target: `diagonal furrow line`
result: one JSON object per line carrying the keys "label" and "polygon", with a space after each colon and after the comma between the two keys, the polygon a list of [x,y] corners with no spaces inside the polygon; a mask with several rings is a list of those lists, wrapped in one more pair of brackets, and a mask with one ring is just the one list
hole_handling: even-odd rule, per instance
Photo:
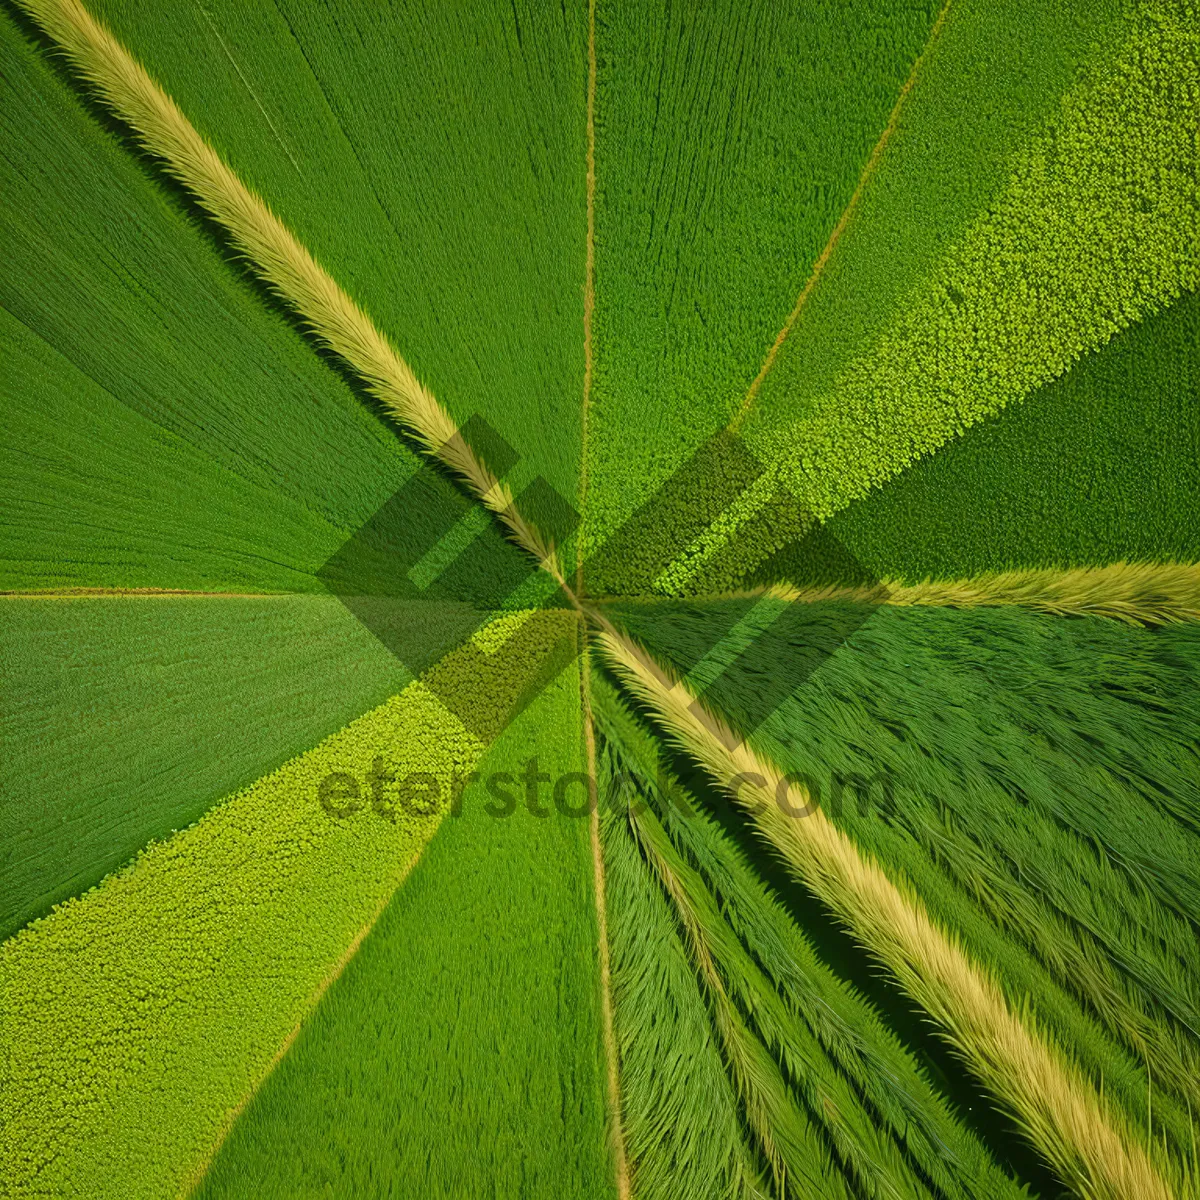
{"label": "diagonal furrow line", "polygon": [[901,112],[924,61],[936,42],[949,11],[951,0],[945,0],[924,47],[914,62],[909,74],[899,93],[888,120],[861,173],[851,197],[812,268],[795,304],[749,387],[740,407],[728,426],[729,432],[735,432],[740,428],[779,352],[799,317],[845,230],[858,208],[864,191],[874,172],[885,148],[897,126]]}
{"label": "diagonal furrow line", "polygon": [[163,90],[110,32],[92,17],[78,0],[18,0],[22,7],[66,52],[77,71],[132,130],[145,148],[163,161],[167,171],[181,182],[224,229],[261,279],[294,310],[314,336],[355,370],[371,392],[420,447],[461,477],[510,534],[559,584],[565,586],[555,547],[518,511],[510,491],[466,443],[449,414],[419,380],[383,334],[270,209],[223,161]]}
{"label": "diagonal furrow line", "polygon": [[758,834],[779,853],[789,872],[831,908],[859,942],[888,968],[901,987],[932,1017],[975,1074],[1017,1118],[1029,1138],[1065,1182],[1088,1200],[1119,1200],[1130,1197],[1160,1200],[1190,1193],[1175,1163],[1144,1145],[1080,1069],[1037,1024],[1030,1010],[1012,1007],[990,972],[972,959],[955,938],[938,925],[906,883],[893,881],[792,784],[805,819],[785,812],[777,797],[788,797],[787,783],[776,765],[742,743],[655,660],[602,617],[592,617],[601,628],[595,642],[619,678],[649,708],[664,731],[748,812]]}

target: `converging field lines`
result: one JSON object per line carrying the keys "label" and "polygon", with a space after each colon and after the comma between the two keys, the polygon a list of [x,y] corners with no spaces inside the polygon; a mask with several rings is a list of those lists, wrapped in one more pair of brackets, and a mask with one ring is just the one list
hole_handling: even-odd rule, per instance
{"label": "converging field lines", "polygon": [[834,252],[839,241],[860,205],[862,196],[875,171],[881,157],[899,122],[901,112],[916,80],[922,64],[934,46],[949,12],[952,0],[946,0],[932,27],[925,46],[916,59],[899,93],[883,131],[873,148],[861,173],[851,196],[808,276],[795,304],[777,335],[728,427],[730,432],[736,432],[742,425],[776,359],[778,353],[794,327]]}

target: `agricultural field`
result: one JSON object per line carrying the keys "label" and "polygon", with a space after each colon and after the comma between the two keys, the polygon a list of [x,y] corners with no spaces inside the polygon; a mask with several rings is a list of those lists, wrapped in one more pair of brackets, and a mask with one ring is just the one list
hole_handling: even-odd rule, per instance
{"label": "agricultural field", "polygon": [[1200,14],[1190,0],[801,0],[678,6],[591,1],[13,0],[0,11],[0,421],[0,878],[0,1196],[127,1200],[406,1196],[649,1200],[1200,1200]]}

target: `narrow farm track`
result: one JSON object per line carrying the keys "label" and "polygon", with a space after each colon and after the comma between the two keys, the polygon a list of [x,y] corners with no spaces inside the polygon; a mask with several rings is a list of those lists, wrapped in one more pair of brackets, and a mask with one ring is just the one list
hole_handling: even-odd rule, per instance
{"label": "narrow farm track", "polygon": [[[598,948],[602,1035],[606,1066],[608,1114],[618,1197],[627,1200],[631,1193],[622,1117],[619,1055],[614,1023],[614,1008],[608,922],[607,884],[600,832],[599,796],[592,805],[589,820],[589,833],[593,865],[594,890],[598,925]],[[591,705],[590,660],[586,627],[581,626],[580,637],[584,640],[580,674],[585,750],[585,769],[590,779],[598,782],[595,729]]]}
{"label": "narrow farm track", "polygon": [[861,943],[886,964],[905,991],[932,1016],[983,1083],[1017,1117],[1030,1139],[1066,1182],[1089,1200],[1112,1200],[1133,1196],[1164,1199],[1189,1194],[1176,1186],[1177,1165],[1151,1154],[1080,1070],[1038,1028],[1031,1013],[1012,1010],[998,984],[931,920],[920,900],[907,887],[899,886],[860,852],[794,784],[807,819],[788,819],[775,799],[789,794],[781,772],[737,739],[726,725],[702,708],[690,691],[600,616],[597,645],[620,679],[647,705],[668,734],[749,812],[761,836],[779,852],[790,871],[836,913]]}
{"label": "narrow farm track", "polygon": [[[598,803],[594,803],[590,814],[589,827],[598,929],[602,1035],[606,1066],[608,1119],[619,1200],[629,1200],[630,1182],[622,1118],[619,1054],[614,1026],[611,957],[608,927],[607,890]],[[587,453],[593,370],[593,317],[595,302],[595,191],[596,187],[595,120],[597,70],[596,47],[596,0],[588,0],[588,20],[586,128],[586,240],[583,319],[584,373],[581,418],[579,508],[581,519],[586,510],[588,479]],[[590,661],[589,632],[586,622],[581,622],[579,633],[581,641],[580,677],[586,772],[592,780],[597,780],[596,737],[590,698]],[[574,594],[581,598],[585,593],[584,567],[587,545],[578,546]]]}
{"label": "narrow farm track", "polygon": [[862,194],[873,176],[878,163],[897,126],[901,112],[916,80],[922,64],[935,44],[948,14],[952,0],[946,0],[931,30],[925,46],[914,62],[910,72],[898,95],[884,130],[873,148],[851,196],[814,265],[787,319],[777,335],[755,377],[752,381],[737,412],[729,423],[728,430],[734,434],[740,429],[779,353],[818,282],[839,241],[860,205]]}

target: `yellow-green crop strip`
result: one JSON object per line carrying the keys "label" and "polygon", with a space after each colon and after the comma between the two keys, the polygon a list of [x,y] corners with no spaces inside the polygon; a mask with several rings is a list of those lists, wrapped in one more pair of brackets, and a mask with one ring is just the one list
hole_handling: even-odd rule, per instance
{"label": "yellow-green crop strip", "polygon": [[[774,478],[811,516],[825,520],[982,419],[1027,396],[1122,330],[1200,285],[1200,159],[1196,152],[1196,114],[1200,109],[1200,34],[1183,15],[1141,19],[1139,30],[1108,61],[1065,97],[1051,126],[1014,157],[1009,181],[985,214],[974,222],[927,281],[919,284],[889,331],[824,394],[798,412],[788,410],[785,355],[763,385],[764,408],[750,412],[744,440],[774,472]],[[740,509],[712,527],[725,538],[709,536],[659,583],[660,590],[691,590],[705,560],[740,528],[746,568],[776,549],[769,531],[747,537],[748,514]],[[705,590],[728,585],[734,580],[704,579]],[[774,492],[759,487],[763,502]]]}
{"label": "yellow-green crop strip", "polygon": [[[0,946],[0,990],[5,996],[7,1053],[0,1078],[0,1157],[17,1194],[159,1197],[178,1192],[218,1143],[228,1121],[266,1074],[279,1052],[432,836],[446,809],[444,802],[423,815],[391,810],[390,819],[339,820],[318,801],[322,782],[337,772],[365,779],[377,755],[401,772],[430,772],[443,782],[466,777],[485,748],[420,680],[309,751],[215,807],[191,828],[145,850],[133,863],[88,893],[68,901]],[[547,646],[564,628],[554,616],[545,624]],[[464,671],[463,696],[479,690]],[[504,705],[503,694],[482,701]]]}

